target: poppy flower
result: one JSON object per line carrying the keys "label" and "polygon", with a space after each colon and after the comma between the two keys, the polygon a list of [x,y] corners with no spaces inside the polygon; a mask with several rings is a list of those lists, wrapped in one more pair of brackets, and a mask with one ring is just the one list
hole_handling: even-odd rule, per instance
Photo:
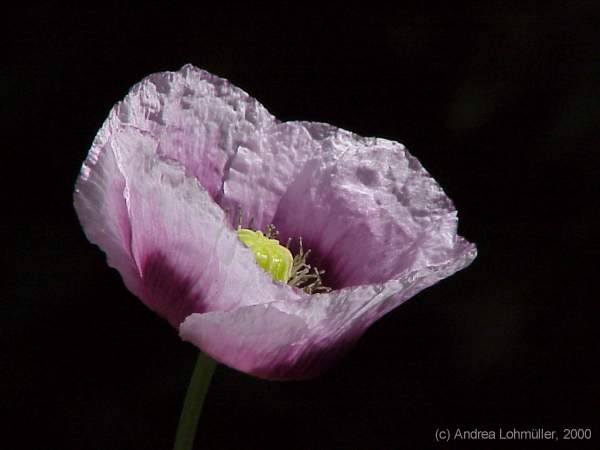
{"label": "poppy flower", "polygon": [[[153,74],[134,86],[124,100],[115,105],[95,138],[77,181],[74,198],[76,211],[87,237],[106,253],[108,264],[119,271],[128,289],[180,332],[180,336],[216,360],[241,371],[266,379],[301,379],[316,376],[336,362],[376,320],[427,287],[467,266],[476,256],[476,247],[457,235],[457,212],[439,185],[403,145],[386,139],[362,137],[324,123],[278,121],[255,99],[223,79],[187,64],[180,71]],[[270,251],[288,243],[298,284],[287,282],[292,274],[285,251],[279,252],[275,264]],[[278,278],[264,269],[270,264],[278,266]],[[277,230],[278,237],[262,235],[262,230]]]}

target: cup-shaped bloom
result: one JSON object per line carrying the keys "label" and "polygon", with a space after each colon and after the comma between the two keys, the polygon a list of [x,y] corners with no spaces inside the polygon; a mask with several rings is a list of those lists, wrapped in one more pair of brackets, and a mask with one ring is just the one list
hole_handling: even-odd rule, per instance
{"label": "cup-shaped bloom", "polygon": [[[268,379],[299,379],[315,376],[335,362],[373,322],[425,288],[467,266],[476,256],[476,247],[457,235],[457,214],[452,203],[432,177],[401,144],[386,139],[362,137],[323,123],[277,121],[259,102],[225,80],[189,65],[179,71],[153,74],[134,86],[124,100],[115,105],[96,137],[81,170],[75,189],[75,207],[87,237],[106,253],[108,264],[119,271],[128,289],[178,330],[181,336],[218,361],[249,374]],[[271,223],[278,229],[280,242],[301,236],[305,248],[311,248],[311,264],[325,271],[325,281],[331,292],[312,294],[275,279],[258,264],[252,250],[240,240],[236,229],[237,219],[231,211],[241,211],[243,224],[262,231]]]}

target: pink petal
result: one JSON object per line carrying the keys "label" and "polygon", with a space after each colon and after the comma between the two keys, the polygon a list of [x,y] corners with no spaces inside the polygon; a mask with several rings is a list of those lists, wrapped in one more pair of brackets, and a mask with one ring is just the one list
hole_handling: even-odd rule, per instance
{"label": "pink petal", "polygon": [[402,278],[381,284],[360,286],[306,297],[300,301],[283,300],[257,305],[245,306],[229,311],[218,311],[188,316],[180,327],[180,334],[183,339],[191,342],[215,359],[238,370],[266,379],[302,379],[316,376],[331,366],[345,353],[373,322],[422,290],[466,266],[473,260],[476,252],[473,245],[463,242],[453,261],[407,273]]}
{"label": "pink petal", "polygon": [[89,240],[103,249],[107,255],[107,263],[119,271],[128,289],[139,297],[143,289],[139,273],[131,252],[131,226],[124,196],[125,180],[118,166],[115,154],[107,141],[110,134],[109,128],[106,123],[99,132],[84,164],[76,184],[74,198],[74,205],[82,226]]}
{"label": "pink petal", "polygon": [[326,281],[335,288],[382,282],[398,277],[405,272],[450,261],[455,257],[458,243],[456,232],[457,222],[456,213],[452,203],[432,177],[423,168],[400,144],[382,139],[359,138],[348,134],[339,137],[338,147],[347,147],[336,159],[311,161],[290,185],[279,203],[273,222],[280,231],[282,239],[301,236],[306,248],[313,249],[312,263],[326,270]]}
{"label": "pink petal", "polygon": [[[128,224],[130,240],[122,239],[115,245],[113,235],[95,234],[96,241],[107,253],[109,261],[127,262],[126,267],[137,270],[135,293],[152,309],[169,320],[175,327],[190,313],[234,308],[241,305],[258,303],[285,296],[296,297],[290,287],[276,283],[255,263],[254,256],[239,240],[236,234],[227,223],[225,215],[195,178],[186,176],[183,168],[160,160],[155,157],[159,140],[148,133],[131,127],[112,131],[110,143],[102,153],[104,158],[89,172],[92,178],[81,178],[76,196],[78,205],[93,205],[98,199],[87,194],[97,185],[102,186],[115,179],[120,181],[112,196],[101,200],[121,205],[120,216],[103,215],[112,211],[79,210],[84,228],[94,230],[101,224],[116,229],[120,223]],[[119,194],[125,198],[126,210],[117,200]],[[132,270],[121,273],[125,278]],[[120,272],[124,263],[117,267]]]}
{"label": "pink petal", "polygon": [[127,124],[148,132],[157,140],[156,155],[164,160],[178,162],[185,170],[187,175],[195,177],[215,200],[222,196],[223,179],[232,158],[240,147],[255,147],[260,137],[260,130],[275,124],[275,119],[264,107],[242,90],[232,85],[226,80],[187,64],[179,72],[165,72],[152,74],[133,87],[125,99],[114,107],[108,119],[108,127],[115,130]]}
{"label": "pink petal", "polygon": [[280,198],[305,161],[320,151],[321,147],[301,123],[281,124],[256,100],[226,80],[186,64],[180,71],[152,74],[133,87],[125,99],[113,108],[105,125],[107,140],[112,132],[128,125],[149,132],[157,141],[156,158],[177,163],[184,168],[187,175],[195,177],[208,192],[222,207],[230,212],[230,223],[237,222],[237,210],[241,208],[244,225],[252,219],[254,227],[263,229],[270,223]]}
{"label": "pink petal", "polygon": [[307,161],[319,155],[321,151],[320,143],[314,140],[306,128],[299,123],[281,123],[262,131],[258,142],[253,146],[240,146],[231,160],[228,171],[225,175],[221,205],[231,210],[242,209],[244,224],[252,220],[252,225],[257,229],[263,229],[273,222],[273,217],[281,199],[291,182],[296,178]]}

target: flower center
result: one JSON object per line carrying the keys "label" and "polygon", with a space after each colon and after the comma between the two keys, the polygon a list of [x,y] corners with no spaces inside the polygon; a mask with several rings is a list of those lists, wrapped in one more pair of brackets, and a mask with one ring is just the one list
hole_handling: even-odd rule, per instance
{"label": "flower center", "polygon": [[239,238],[245,245],[251,249],[255,256],[257,263],[266,271],[272,275],[275,280],[287,283],[290,279],[292,275],[292,268],[294,259],[289,249],[281,245],[277,239],[272,239],[266,236],[260,231],[254,231],[249,229],[241,228],[237,231]]}
{"label": "flower center", "polygon": [[291,237],[286,246],[282,246],[276,237],[279,235],[274,225],[269,225],[264,234],[260,231],[244,228],[239,225],[237,231],[239,239],[254,253],[257,263],[275,279],[301,289],[310,294],[330,292],[330,288],[323,285],[321,276],[325,272],[310,265],[307,261],[311,249],[304,251],[301,238],[299,238],[298,252],[294,257],[289,249]]}

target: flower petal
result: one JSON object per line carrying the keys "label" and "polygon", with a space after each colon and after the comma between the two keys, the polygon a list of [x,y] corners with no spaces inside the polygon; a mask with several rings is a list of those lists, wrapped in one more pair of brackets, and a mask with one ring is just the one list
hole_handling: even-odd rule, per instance
{"label": "flower petal", "polygon": [[247,224],[251,219],[254,229],[265,229],[267,225],[271,224],[278,205],[292,180],[296,177],[308,160],[320,152],[321,148],[318,142],[314,140],[305,127],[296,123],[282,123],[261,131],[260,138],[254,146],[240,146],[233,157],[224,181],[221,205],[231,211],[241,207],[243,223]]}
{"label": "flower petal", "polygon": [[260,137],[260,130],[275,123],[274,117],[259,103],[242,90],[223,79],[187,64],[179,72],[164,72],[152,74],[133,87],[125,99],[113,107],[108,120],[110,129],[118,129],[125,125],[135,127],[148,132],[157,140],[156,156],[164,160],[175,161],[185,168],[186,175],[195,177],[214,199],[218,200],[222,194],[223,178],[235,153],[242,147],[255,147]]}
{"label": "flower petal", "polygon": [[221,205],[235,211],[238,207],[243,210],[246,220],[252,220],[256,229],[263,229],[273,222],[279,204],[290,185],[300,176],[308,163],[315,160],[332,162],[349,149],[357,146],[362,142],[369,142],[373,139],[360,137],[350,132],[322,123],[300,122],[287,122],[276,124],[261,130],[261,138],[253,148],[239,148],[231,161],[230,169],[225,175]]}
{"label": "flower petal", "polygon": [[107,255],[107,263],[119,271],[128,289],[139,297],[142,291],[142,285],[138,270],[131,253],[131,227],[124,194],[125,186],[125,179],[118,166],[116,158],[114,153],[107,143],[110,132],[108,123],[101,128],[83,165],[75,187],[74,206],[84,231],[91,242],[101,247]]}
{"label": "flower petal", "polygon": [[311,160],[286,190],[280,201],[273,221],[284,241],[289,237],[302,236],[306,248],[310,248],[313,252],[310,262],[326,272],[325,283],[334,288],[382,282],[396,278],[403,273],[452,260],[455,256],[457,242],[457,217],[452,203],[432,177],[423,168],[400,144],[382,139],[358,139],[354,136],[348,136],[349,143],[345,151],[335,158]]}
{"label": "flower petal", "polygon": [[[190,313],[234,308],[243,305],[294,295],[288,286],[277,283],[255,263],[254,254],[239,241],[236,234],[227,223],[224,212],[212,199],[196,179],[185,175],[185,169],[172,162],[168,163],[156,158],[156,147],[161,144],[159,138],[133,127],[125,127],[120,130],[113,130],[109,142],[102,153],[104,164],[98,164],[89,171],[94,183],[89,178],[81,178],[76,196],[78,205],[92,205],[85,212],[84,228],[94,230],[97,223],[108,224],[109,229],[116,228],[119,223],[129,223],[129,242],[122,240],[123,247],[112,245],[113,238],[96,233],[95,240],[107,253],[110,261],[127,259],[129,267],[136,267],[138,283],[134,292],[152,309],[166,318],[175,328]],[[87,194],[93,186],[107,184],[116,176],[125,199],[127,217],[103,216],[103,211],[92,211],[94,203],[106,201],[101,191],[98,199]],[[105,171],[105,165],[110,164],[111,172]],[[114,264],[120,272],[122,266]],[[124,277],[129,273],[121,272]]]}
{"label": "flower petal", "polygon": [[215,359],[238,370],[266,379],[303,379],[317,376],[337,361],[356,341],[373,322],[422,290],[466,266],[474,259],[476,251],[473,245],[462,241],[453,260],[440,265],[423,268],[406,274],[401,279],[389,281],[383,284],[361,286],[343,289],[326,294],[319,294],[306,297],[300,301],[286,300],[242,307],[232,310],[189,315],[180,326],[180,334],[183,339],[191,342]]}

